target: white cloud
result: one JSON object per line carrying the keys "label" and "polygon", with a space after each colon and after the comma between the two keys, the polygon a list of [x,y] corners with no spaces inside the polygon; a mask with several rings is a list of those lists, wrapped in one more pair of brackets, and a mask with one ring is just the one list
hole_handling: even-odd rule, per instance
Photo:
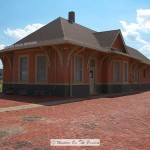
{"label": "white cloud", "polygon": [[4,48],[5,46],[6,45],[0,44],[0,50]]}
{"label": "white cloud", "polygon": [[43,26],[45,25],[42,24],[30,24],[32,25],[27,25],[25,28],[21,29],[12,29],[8,28],[5,32],[4,30],[5,34],[6,34],[10,36],[11,37],[18,39],[20,39],[37,30]]}
{"label": "white cloud", "polygon": [[149,34],[150,30],[150,9],[139,9],[135,12],[137,13],[136,20],[136,22],[128,24],[126,21],[120,21],[120,22],[124,29],[123,33],[122,31],[124,37],[129,41],[136,42],[140,43],[141,45],[140,51],[142,51],[144,53],[149,55],[148,57],[150,57],[150,46],[150,42],[147,41],[142,38],[141,33],[148,34]]}
{"label": "white cloud", "polygon": [[137,21],[139,29],[140,30],[144,30],[142,31],[149,32],[150,30],[150,9],[141,9],[137,10]]}
{"label": "white cloud", "polygon": [[146,53],[150,53],[150,43],[145,45],[139,50],[146,52]]}
{"label": "white cloud", "polygon": [[138,24],[134,23],[128,24],[124,21],[120,21],[121,25],[123,26],[125,30],[132,31],[133,31],[137,30],[138,26]]}
{"label": "white cloud", "polygon": [[138,32],[134,31],[130,30],[132,31],[128,30],[126,30],[122,32],[123,36],[126,38],[128,39],[126,40],[133,41],[138,41],[136,40],[140,38],[140,34]]}
{"label": "white cloud", "polygon": [[150,9],[139,9],[135,12],[137,13],[136,19],[136,23],[132,23],[128,24],[124,21],[120,21],[120,22],[124,28],[125,30],[132,31],[136,31],[138,30],[144,32],[150,32]]}
{"label": "white cloud", "polygon": [[136,31],[131,31],[133,30],[129,31],[131,30],[124,30],[126,31],[122,31],[123,36],[128,40],[131,41],[136,42],[136,41],[142,44],[148,44],[148,42],[141,38],[141,37],[140,33]]}

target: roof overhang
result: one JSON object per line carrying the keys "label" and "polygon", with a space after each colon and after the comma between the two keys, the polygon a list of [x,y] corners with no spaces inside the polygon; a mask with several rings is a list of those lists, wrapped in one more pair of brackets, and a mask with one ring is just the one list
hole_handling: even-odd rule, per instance
{"label": "roof overhang", "polygon": [[107,49],[104,49],[97,47],[92,46],[85,43],[80,43],[76,41],[67,40],[63,40],[61,39],[59,40],[54,40],[48,41],[38,42],[37,44],[29,45],[18,46],[16,47],[14,46],[9,48],[5,48],[1,50],[1,52],[5,52],[16,51],[27,49],[36,48],[46,46],[56,45],[65,44],[72,44],[88,48],[103,52],[107,53]]}
{"label": "roof overhang", "polygon": [[117,51],[115,51],[109,50],[108,53],[112,54],[116,54],[127,57],[133,59],[134,59],[139,62],[149,65],[150,65],[150,64],[147,63],[142,61],[142,60],[136,57],[131,56],[128,54]]}
{"label": "roof overhang", "polygon": [[136,57],[131,56],[127,53],[123,53],[118,51],[113,51],[108,48],[107,49],[105,48],[101,48],[92,46],[85,43],[80,43],[76,41],[66,40],[58,39],[60,40],[53,40],[40,42],[36,44],[31,45],[27,45],[18,47],[6,48],[0,51],[0,53],[10,52],[14,51],[18,51],[28,49],[30,49],[42,47],[55,45],[66,44],[72,44],[80,46],[87,48],[88,48],[98,51],[105,53],[116,54],[123,56],[125,56],[136,60],[142,63],[150,65],[150,64],[149,64],[145,62],[144,62],[138,58]]}

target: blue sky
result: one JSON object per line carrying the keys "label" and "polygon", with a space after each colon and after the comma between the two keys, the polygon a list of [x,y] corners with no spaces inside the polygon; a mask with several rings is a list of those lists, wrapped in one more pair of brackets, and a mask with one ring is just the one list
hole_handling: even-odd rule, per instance
{"label": "blue sky", "polygon": [[[76,21],[77,23],[85,26],[97,31],[103,31],[117,29],[121,29],[124,39],[126,44],[136,48],[145,55],[150,58],[150,0],[107,0],[103,1],[99,0],[58,0],[53,1],[51,0],[0,0],[0,7],[1,5],[0,14],[0,46],[1,50],[4,46],[10,45],[32,32],[36,30],[46,24],[59,17],[62,17],[67,19],[69,11],[75,11],[76,15]],[[0,63],[0,69],[2,66]]]}

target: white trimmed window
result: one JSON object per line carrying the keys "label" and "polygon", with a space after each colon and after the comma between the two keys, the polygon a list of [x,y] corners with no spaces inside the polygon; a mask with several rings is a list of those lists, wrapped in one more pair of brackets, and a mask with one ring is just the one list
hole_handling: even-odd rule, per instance
{"label": "white trimmed window", "polygon": [[146,78],[146,69],[143,69],[143,78]]}
{"label": "white trimmed window", "polygon": [[28,57],[20,57],[20,81],[26,82],[27,80],[28,82]]}
{"label": "white trimmed window", "polygon": [[83,67],[82,69],[83,63],[82,57],[75,57],[75,81],[76,83],[80,82],[78,83],[82,82],[82,75]]}
{"label": "white trimmed window", "polygon": [[90,67],[95,68],[95,61],[96,60],[92,59],[90,61]]}
{"label": "white trimmed window", "polygon": [[134,69],[134,82],[138,82],[138,68],[136,66]]}
{"label": "white trimmed window", "polygon": [[120,63],[118,62],[114,62],[114,69],[113,76],[113,80],[115,83],[120,82]]}
{"label": "white trimmed window", "polygon": [[124,63],[123,65],[124,69],[124,73],[123,76],[124,74],[123,79],[124,82],[128,82],[128,63]]}
{"label": "white trimmed window", "polygon": [[46,80],[46,56],[37,56],[37,81],[40,82],[45,82]]}

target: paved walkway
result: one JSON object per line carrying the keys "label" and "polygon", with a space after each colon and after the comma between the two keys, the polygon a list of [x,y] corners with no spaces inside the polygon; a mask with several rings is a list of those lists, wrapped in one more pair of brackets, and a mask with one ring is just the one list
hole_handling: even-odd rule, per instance
{"label": "paved walkway", "polygon": [[[17,149],[26,150],[40,149],[41,150],[79,150],[77,149],[84,150],[130,150],[148,150],[150,147],[150,91],[149,92],[145,92],[131,95],[114,97],[113,96],[105,98],[97,98],[97,96],[90,97],[86,98],[69,98],[64,100],[60,100],[60,98],[36,98],[32,97],[8,96],[1,97],[0,101],[0,105],[5,107],[0,109],[1,110],[0,117],[0,150],[7,150],[5,149],[13,150]],[[101,143],[99,147],[55,147],[50,145],[50,139],[100,139]],[[53,105],[50,107],[47,105]],[[7,103],[7,105],[3,104]]]}
{"label": "paved walkway", "polygon": [[103,97],[115,96],[117,95],[118,96],[120,95],[121,97],[121,94],[113,94],[109,95],[96,95],[90,96],[87,98],[74,98],[62,100],[63,99],[52,101],[50,100],[49,102],[45,102],[36,104],[29,104],[17,106],[12,106],[8,107],[0,108],[0,112],[6,112],[18,110],[27,109],[39,107],[44,106],[48,106],[62,104],[74,102],[81,101],[88,99],[103,98],[101,97],[105,98]]}
{"label": "paved walkway", "polygon": [[60,100],[55,101],[47,102],[36,104],[31,104],[18,106],[14,106],[10,107],[0,108],[0,112],[5,112],[18,110],[27,109],[39,107],[44,106],[48,106],[62,104],[67,103],[81,101],[86,99],[83,98],[74,98],[74,99]]}

